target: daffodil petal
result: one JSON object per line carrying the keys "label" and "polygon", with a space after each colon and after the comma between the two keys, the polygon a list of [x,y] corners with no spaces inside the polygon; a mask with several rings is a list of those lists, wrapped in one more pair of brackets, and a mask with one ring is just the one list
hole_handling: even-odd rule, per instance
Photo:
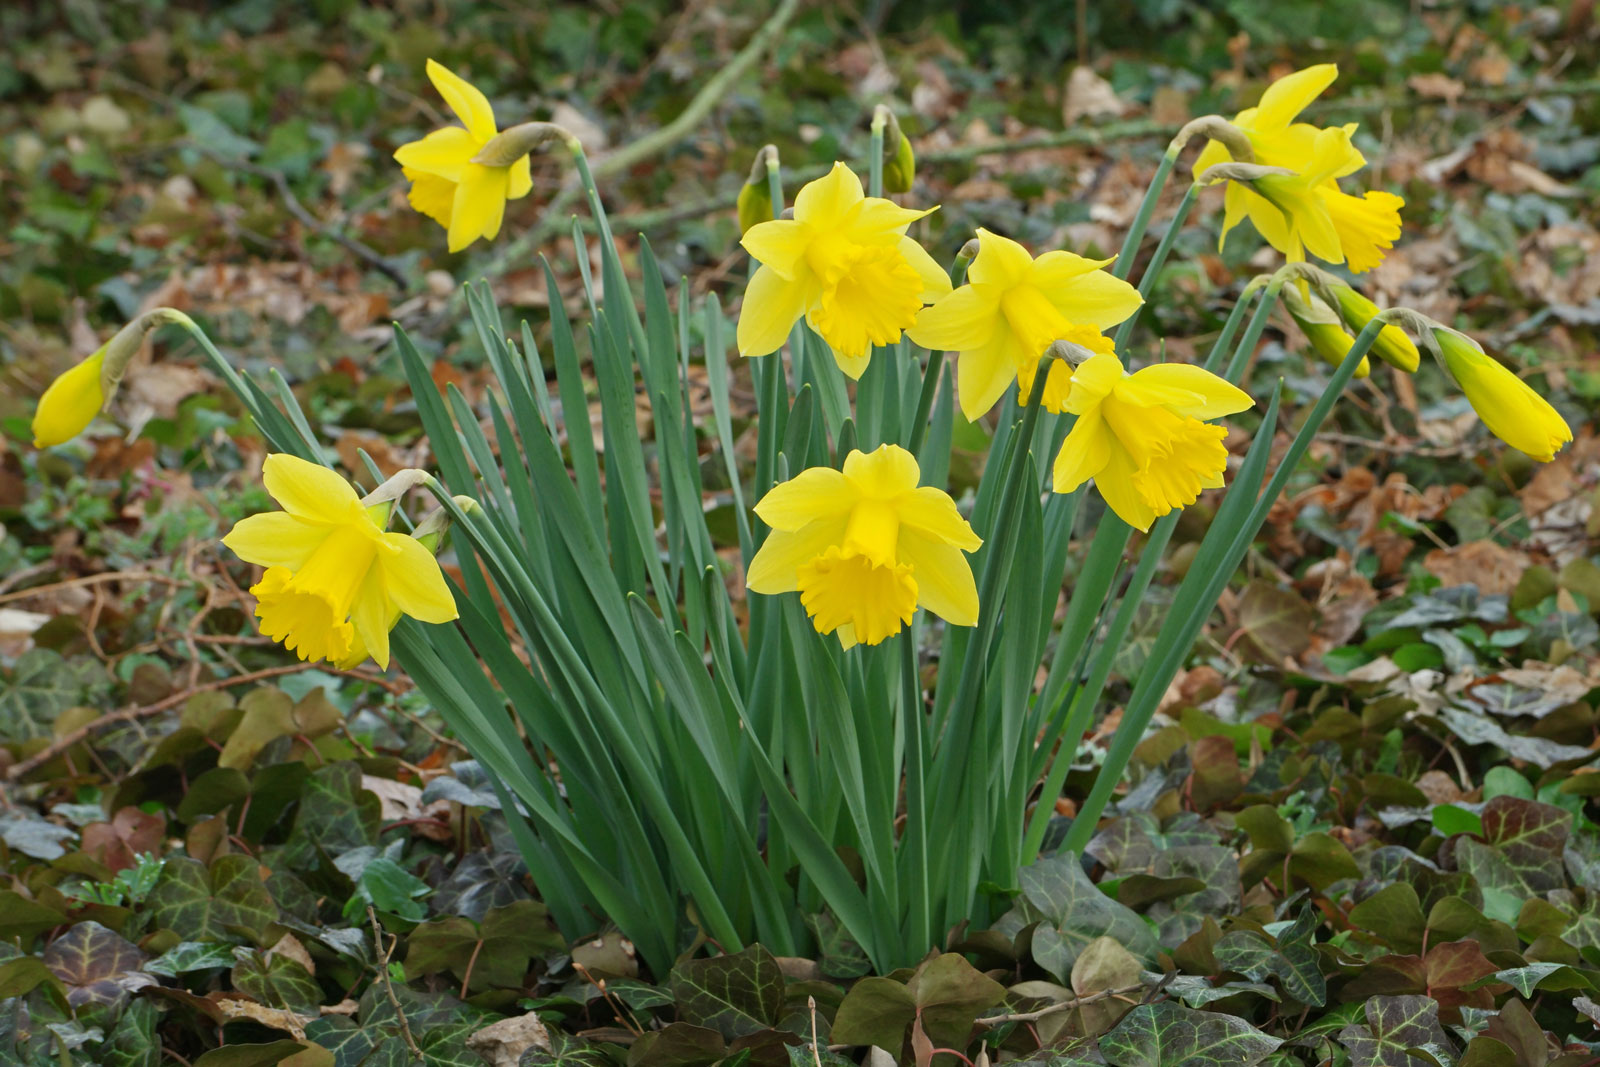
{"label": "daffodil petal", "polygon": [[531,162],[529,157],[525,156],[512,163],[509,169],[506,194],[507,199],[519,199],[526,196],[532,190]]}
{"label": "daffodil petal", "polygon": [[1254,405],[1253,398],[1243,390],[1199,366],[1185,363],[1161,363],[1142,368],[1118,384],[1119,397],[1128,392],[1145,398],[1134,402],[1167,404],[1176,414],[1207,420],[1246,410]]}
{"label": "daffodil petal", "polygon": [[402,174],[412,182],[408,195],[408,201],[415,210],[448,228],[453,207],[456,188],[456,182],[428,173],[402,167]]}
{"label": "daffodil petal", "polygon": [[382,575],[384,591],[394,607],[405,614],[427,623],[445,623],[458,617],[458,610],[436,559],[422,543],[407,535],[398,533],[382,534],[384,550],[378,552],[377,559]]}
{"label": "daffodil petal", "polygon": [[1314,65],[1278,79],[1264,91],[1252,118],[1252,126],[1257,132],[1268,133],[1285,128],[1338,77],[1338,68],[1335,63]]}
{"label": "daffodil petal", "polygon": [[421,139],[400,146],[394,153],[395,160],[409,170],[435,175],[453,182],[460,181],[463,170],[482,145],[466,129],[452,126],[433,131]]}
{"label": "daffodil petal", "polygon": [[999,320],[999,291],[992,285],[969,284],[956,289],[919,313],[915,324],[906,334],[918,345],[933,350],[968,352],[987,344],[1004,325]]}
{"label": "daffodil petal", "polygon": [[920,469],[913,454],[898,445],[886,444],[870,452],[852,451],[848,454],[843,465],[843,475],[853,483],[861,496],[882,499],[890,499],[917,487],[920,476]]}
{"label": "daffodil petal", "polygon": [[746,587],[753,592],[772,595],[796,591],[798,587],[797,569],[820,555],[831,545],[838,545],[843,537],[846,523],[842,516],[808,524],[796,531],[773,530],[751,561],[746,576]]}
{"label": "daffodil petal", "polygon": [[1146,533],[1158,514],[1144,498],[1135,485],[1136,469],[1127,451],[1114,439],[1109,445],[1107,463],[1095,477],[1095,487],[1114,513],[1131,527]]}
{"label": "daffodil petal", "polygon": [[1086,414],[1103,400],[1124,377],[1123,365],[1114,354],[1097,354],[1078,366],[1072,375],[1072,386],[1066,405],[1066,411],[1082,416]]}
{"label": "daffodil petal", "polygon": [[358,498],[350,484],[330,469],[289,454],[278,453],[267,456],[263,464],[263,482],[269,494],[285,511],[305,522],[315,524],[341,524],[349,521],[350,507]]}
{"label": "daffodil petal", "polygon": [[426,65],[427,75],[447,104],[481,145],[496,135],[497,129],[491,105],[481,91],[445,67],[430,58]]}
{"label": "daffodil petal", "polygon": [[912,532],[924,537],[970,552],[981,547],[982,541],[959,511],[949,494],[937,488],[924,486],[915,489],[897,498],[893,503],[901,524],[901,538]]}
{"label": "daffodil petal", "polygon": [[980,608],[978,593],[970,563],[959,548],[940,540],[925,537],[915,531],[903,530],[900,536],[899,550],[901,560],[912,565],[912,575],[917,584],[917,604],[954,626],[973,626],[977,622]]}
{"label": "daffodil petal", "polygon": [[796,196],[794,208],[795,218],[822,229],[828,229],[838,224],[865,196],[859,177],[843,162],[835,162],[829,173],[803,186]]}
{"label": "daffodil petal", "polygon": [[924,287],[920,298],[925,302],[933,302],[950,293],[952,289],[949,275],[918,242],[907,236],[900,236],[898,246],[905,259],[922,280]]}
{"label": "daffodil petal", "polygon": [[448,250],[453,253],[462,250],[481,237],[492,240],[499,232],[505,212],[508,168],[469,164],[464,169],[456,188],[447,238]]}
{"label": "daffodil petal", "polygon": [[1102,331],[1122,322],[1135,313],[1144,302],[1134,286],[1102,270],[1092,270],[1071,279],[1066,285],[1042,291],[1050,302],[1068,321],[1092,326]]}
{"label": "daffodil petal", "polygon": [[1206,143],[1191,165],[1191,173],[1196,179],[1204,174],[1206,170],[1215,165],[1232,161],[1232,157],[1227,148],[1219,142],[1213,140]]}
{"label": "daffodil petal", "polygon": [[356,640],[353,644],[352,655],[362,650],[375,661],[380,669],[387,669],[390,657],[390,630],[398,619],[384,591],[384,579],[380,568],[372,568],[362,586],[352,607],[351,622]]}
{"label": "daffodil petal", "polygon": [[1017,284],[1026,278],[1033,265],[1033,258],[1020,243],[980,227],[976,232],[980,250],[969,267],[967,278],[969,282],[993,284],[1004,287]]}
{"label": "daffodil petal", "polygon": [[1079,417],[1064,442],[1054,462],[1052,485],[1056,493],[1071,493],[1089,479],[1098,475],[1108,462],[1112,443],[1110,431],[1105,422],[1097,413]]}
{"label": "daffodil petal", "polygon": [[795,323],[805,311],[809,280],[788,280],[771,267],[763,265],[754,273],[746,287],[737,328],[737,345],[741,356],[750,357],[766,355],[782,347]]}
{"label": "daffodil petal", "polygon": [[882,197],[864,197],[857,208],[849,229],[851,238],[865,243],[901,235],[910,224],[938,210],[937,206],[925,209],[915,209],[904,207]]}
{"label": "daffodil petal", "polygon": [[1037,258],[1033,263],[1028,281],[1037,288],[1047,293],[1070,284],[1081,277],[1109,266],[1115,259],[1094,260],[1071,252],[1058,250],[1045,253]]}
{"label": "daffodil petal", "polygon": [[740,243],[754,259],[785,279],[793,279],[808,246],[810,239],[808,227],[792,220],[776,219],[755,224],[744,233]]}
{"label": "daffodil petal", "polygon": [[1012,330],[1007,326],[997,330],[987,342],[971,349],[963,350],[957,360],[957,396],[963,415],[972,423],[991,410],[1017,377],[1021,349]]}
{"label": "daffodil petal", "polygon": [[301,569],[314,551],[322,545],[329,533],[328,526],[310,524],[286,512],[272,512],[246,517],[235,524],[221,542],[246,562],[266,567],[281,567],[293,571]]}
{"label": "daffodil petal", "polygon": [[773,530],[794,531],[816,520],[843,515],[853,507],[859,495],[852,482],[844,473],[829,467],[813,467],[802,471],[787,481],[776,485],[763,496],[753,510]]}

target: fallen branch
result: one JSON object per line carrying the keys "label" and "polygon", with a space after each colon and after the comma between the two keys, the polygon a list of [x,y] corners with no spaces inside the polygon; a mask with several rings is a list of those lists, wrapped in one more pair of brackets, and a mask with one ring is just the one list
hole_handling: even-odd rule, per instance
{"label": "fallen branch", "polygon": [[1094,1004],[1105,1000],[1124,997],[1136,993],[1142,993],[1147,987],[1143,982],[1132,985],[1100,991],[1082,997],[1065,1000],[1031,1012],[1010,1014],[979,1018],[977,1022],[991,1027],[1011,1023],[1030,1023],[1056,1013]]}

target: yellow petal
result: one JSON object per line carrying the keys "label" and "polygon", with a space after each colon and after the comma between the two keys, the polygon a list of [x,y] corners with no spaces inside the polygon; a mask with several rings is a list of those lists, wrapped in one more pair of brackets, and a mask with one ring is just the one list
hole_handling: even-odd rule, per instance
{"label": "yellow petal", "polygon": [[774,595],[798,590],[797,569],[820,555],[829,547],[839,545],[844,537],[845,519],[842,515],[837,518],[811,523],[796,531],[775,530],[770,534],[752,559],[746,577],[746,586],[752,592]]}
{"label": "yellow petal", "polygon": [[809,274],[802,280],[789,281],[769,266],[761,266],[747,284],[737,327],[737,345],[741,356],[750,357],[766,355],[782,347],[794,325],[805,311],[808,286],[812,284]]}
{"label": "yellow petal", "polygon": [[1343,193],[1335,186],[1325,185],[1318,188],[1318,194],[1331,219],[1350,270],[1355,273],[1361,273],[1378,266],[1401,233],[1400,209],[1405,202],[1401,197],[1384,191],[1367,191],[1362,198]]}
{"label": "yellow petal", "polygon": [[105,351],[103,347],[56,378],[40,397],[32,422],[35,448],[49,447],[68,441],[86,429],[106,402],[100,381]]}
{"label": "yellow petal", "polygon": [[1114,439],[1110,444],[1106,465],[1095,477],[1095,487],[1114,513],[1131,527],[1146,532],[1158,515],[1135,486],[1136,469],[1127,451]]}
{"label": "yellow petal", "polygon": [[1098,475],[1108,462],[1112,443],[1111,436],[1103,418],[1095,412],[1078,418],[1063,444],[1054,462],[1052,484],[1056,493],[1071,493],[1089,479]]}
{"label": "yellow petal", "polygon": [[832,547],[799,568],[798,577],[801,600],[817,631],[826,634],[848,625],[855,640],[873,646],[897,632],[913,618],[917,602],[917,584],[909,564],[879,565],[863,556]]}
{"label": "yellow petal", "polygon": [[421,139],[400,146],[393,156],[406,170],[435,175],[453,182],[459,181],[464,169],[481,146],[466,129],[452,126],[433,131]]}
{"label": "yellow petal", "polygon": [[1213,140],[1206,143],[1191,165],[1191,174],[1198,179],[1210,167],[1218,164],[1232,161],[1231,153],[1219,142]]}
{"label": "yellow petal", "polygon": [[1033,260],[1025,247],[1013,240],[980,227],[976,232],[980,250],[970,266],[967,277],[970,282],[992,284],[1006,288],[1024,281],[1032,267]]}
{"label": "yellow petal", "polygon": [[981,547],[982,541],[959,511],[950,495],[935,487],[921,486],[897,498],[894,504],[901,526],[901,539],[911,533],[970,552]]}
{"label": "yellow petal", "polygon": [[917,604],[953,625],[972,626],[977,623],[979,612],[979,598],[970,563],[960,549],[942,541],[926,538],[913,531],[903,531],[900,540],[900,556],[903,561],[910,564],[916,584]]}
{"label": "yellow petal", "polygon": [[957,396],[963,415],[971,422],[975,422],[990,410],[1017,378],[1021,349],[1012,330],[1007,326],[996,331],[987,343],[960,353],[957,364]]}
{"label": "yellow petal", "polygon": [[407,199],[414,209],[448,229],[456,190],[456,183],[435,175],[403,168],[403,173],[412,183]]}
{"label": "yellow petal", "polygon": [[759,223],[749,228],[742,237],[741,244],[755,260],[785,279],[793,279],[798,269],[805,269],[801,262],[810,243],[810,228],[792,220],[776,219]]}
{"label": "yellow petal", "polygon": [[843,516],[854,504],[859,496],[856,486],[840,471],[827,467],[813,467],[802,471],[787,481],[775,486],[763,496],[753,509],[763,522],[775,530],[794,531],[815,520]]}
{"label": "yellow petal", "polygon": [[852,381],[859,381],[870,363],[871,355],[871,349],[867,350],[858,355],[846,355],[830,343],[830,349],[840,370]]}
{"label": "yellow petal", "polygon": [[897,500],[889,501],[869,497],[859,499],[849,514],[841,547],[847,553],[863,556],[877,566],[889,567],[898,564],[896,551],[901,526]]}
{"label": "yellow petal", "polygon": [[825,229],[834,228],[864,197],[861,182],[855,173],[842,162],[836,162],[828,174],[803,186],[796,196],[794,211],[795,221]]}
{"label": "yellow petal", "polygon": [[956,289],[920,311],[915,324],[906,334],[916,343],[924,348],[960,352],[967,352],[986,344],[1003,325],[998,319],[1000,290],[992,285],[969,284]]}
{"label": "yellow petal", "polygon": [[1046,298],[1070,322],[1088,325],[1102,331],[1122,322],[1138,310],[1144,301],[1134,286],[1102,270],[1096,269],[1073,277],[1060,286],[1042,289]]}
{"label": "yellow petal", "polygon": [[329,533],[329,526],[307,523],[286,512],[270,512],[241,519],[221,541],[244,561],[267,567],[280,567],[295,571],[301,569],[314,551],[322,545]]}
{"label": "yellow petal", "polygon": [[532,189],[531,166],[530,157],[524,156],[512,164],[509,169],[506,195],[508,199],[519,199],[525,197]]}
{"label": "yellow petal", "polygon": [[1072,386],[1065,410],[1080,416],[1086,415],[1107,396],[1124,377],[1123,365],[1114,354],[1097,354],[1077,367],[1072,375]]}
{"label": "yellow petal", "polygon": [[491,240],[498,235],[503,219],[506,202],[508,168],[469,164],[464,169],[456,188],[448,231],[447,248],[453,253],[462,250],[481,237]]}
{"label": "yellow petal", "polygon": [[377,559],[382,572],[384,592],[393,606],[405,614],[426,623],[445,623],[458,617],[458,610],[436,559],[428,549],[412,537],[398,533],[384,533],[382,537],[384,550],[379,551]]}
{"label": "yellow petal", "polygon": [[869,453],[853,450],[848,454],[843,465],[843,473],[860,496],[886,500],[894,498],[917,487],[921,472],[915,458],[909,451],[897,445],[885,444]]}
{"label": "yellow petal", "polygon": [[1269,133],[1286,127],[1337,78],[1338,69],[1336,64],[1318,64],[1278,79],[1264,91],[1250,124],[1258,132]]}
{"label": "yellow petal", "polygon": [[949,275],[918,242],[907,236],[900,236],[897,247],[907,262],[923,281],[922,301],[926,303],[935,301],[953,291]]}
{"label": "yellow petal", "polygon": [[887,199],[879,197],[864,197],[851,217],[847,230],[851,239],[865,243],[887,240],[892,237],[902,235],[910,224],[938,210],[937,206],[927,209],[914,209],[903,207]]}
{"label": "yellow petal", "polygon": [[808,304],[806,319],[813,329],[829,343],[845,373],[858,378],[874,345],[891,345],[899,340],[903,330],[913,326],[922,307],[923,280],[894,246],[855,245],[841,260],[816,299]]}
{"label": "yellow petal", "polygon": [[1033,262],[1027,282],[1047,293],[1072,284],[1075,280],[1112,264],[1115,259],[1095,260],[1071,252],[1058,250],[1045,253]]}
{"label": "yellow petal", "polygon": [[496,135],[497,129],[492,109],[487,99],[480,90],[430,58],[426,66],[427,75],[447,104],[481,145]]}
{"label": "yellow petal", "polygon": [[1178,414],[1204,420],[1212,419],[1249,409],[1255,403],[1250,395],[1222,378],[1196,365],[1183,363],[1161,363],[1142,368],[1116,385],[1119,398],[1128,393],[1137,402],[1165,404]]}
{"label": "yellow petal", "polygon": [[349,670],[370,656],[382,670],[388,668],[390,656],[389,632],[398,620],[399,613],[393,610],[384,591],[383,577],[380,568],[372,568],[362,586],[352,607],[351,620],[353,631],[350,656],[335,665]]}
{"label": "yellow petal", "polygon": [[317,524],[343,524],[350,521],[351,505],[357,503],[358,497],[350,484],[330,469],[289,454],[270,454],[263,463],[263,482],[269,494],[285,511],[306,523]]}

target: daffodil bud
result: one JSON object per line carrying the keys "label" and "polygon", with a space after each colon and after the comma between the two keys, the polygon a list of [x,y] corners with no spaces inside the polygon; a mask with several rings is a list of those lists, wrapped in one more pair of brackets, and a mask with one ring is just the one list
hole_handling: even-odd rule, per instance
{"label": "daffodil bud", "polygon": [[775,145],[767,144],[758,152],[752,164],[746,183],[742,186],[737,199],[737,214],[741,235],[757,224],[769,221],[774,217],[769,178],[769,171],[778,165],[778,151]]}
{"label": "daffodil bud", "polygon": [[[1336,367],[1343,363],[1354,342],[1354,338],[1343,329],[1338,314],[1315,294],[1302,294],[1295,285],[1286,285],[1279,294],[1285,308],[1307,338],[1315,352],[1326,362]],[[1354,374],[1358,379],[1370,375],[1370,363],[1364,355]]]}
{"label": "daffodil bud", "polygon": [[1556,451],[1573,439],[1570,427],[1552,405],[1509,369],[1487,354],[1475,340],[1455,330],[1435,325],[1430,332],[1431,346],[1460,386],[1472,406],[1489,430],[1506,443],[1541,462],[1551,461]]}
{"label": "daffodil bud", "polygon": [[131,361],[138,353],[146,334],[164,324],[191,321],[181,311],[163,307],[146,312],[125,325],[104,345],[88,357],[55,379],[41,396],[32,423],[35,448],[42,448],[64,443],[81,433],[114,396]]}
{"label": "daffodil bud", "polygon": [[[1420,354],[1416,346],[1402,329],[1394,325],[1385,325],[1371,347],[1371,353],[1390,365],[1407,373],[1415,373],[1420,363]],[[1381,311],[1373,302],[1349,286],[1333,279],[1323,289],[1333,297],[1343,320],[1350,330],[1357,331],[1362,329]]]}
{"label": "daffodil bud", "polygon": [[886,193],[906,193],[911,190],[915,174],[915,159],[913,147],[899,126],[897,118],[891,109],[884,105],[878,105],[874,112],[874,127],[881,126],[883,139],[883,188]]}

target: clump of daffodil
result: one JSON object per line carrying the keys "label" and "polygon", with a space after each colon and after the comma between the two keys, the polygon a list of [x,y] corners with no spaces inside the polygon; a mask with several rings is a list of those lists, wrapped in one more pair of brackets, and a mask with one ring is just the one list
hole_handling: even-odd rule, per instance
{"label": "clump of daffodil", "polygon": [[1171,363],[1151,365],[1129,375],[1115,354],[1096,354],[1079,365],[1072,375],[1066,410],[1078,416],[1054,463],[1053,489],[1061,493],[1071,492],[1091,478],[1109,507],[1132,527],[1145,531],[1157,517],[1195,502],[1202,489],[1222,487],[1226,463],[1225,428],[1202,421],[1242,411],[1253,405],[1249,395],[1216,375],[1194,365]]}
{"label": "clump of daffodil", "polygon": [[115,395],[129,364],[138,353],[145,335],[162,324],[190,321],[182,312],[164,307],[145,312],[124,326],[105,344],[52,381],[38,401],[31,427],[36,449],[65,443],[84,431]]}
{"label": "clump of daffodil", "polygon": [[[1336,64],[1319,64],[1283,77],[1267,88],[1257,106],[1240,112],[1231,124],[1248,139],[1254,159],[1212,173],[1213,180],[1228,177],[1222,238],[1247,216],[1266,240],[1293,262],[1304,258],[1306,252],[1331,263],[1345,263],[1357,274],[1374,268],[1400,235],[1402,198],[1384,191],[1369,191],[1359,197],[1341,191],[1337,181],[1365,167],[1365,157],[1350,143],[1357,124],[1324,129],[1294,120],[1338,75]],[[1212,168],[1233,163],[1235,157],[1220,140],[1211,140],[1196,159],[1192,171],[1199,178]]]}
{"label": "clump of daffodil", "polygon": [[[1026,394],[1045,350],[1056,340],[1065,340],[1108,355],[1113,349],[1101,331],[1130,317],[1143,302],[1136,288],[1102,270],[1111,260],[1093,260],[1065,251],[1050,251],[1034,259],[1020,243],[979,228],[977,253],[968,271],[966,283],[923,310],[907,336],[923,347],[957,352],[957,393],[963,414],[970,422],[990,410],[1014,380]],[[1047,409],[1060,411],[1071,375],[1066,365],[1052,359],[1043,402]]]}
{"label": "clump of daffodil", "polygon": [[1571,429],[1555,408],[1514,373],[1485,352],[1475,340],[1457,331],[1436,325],[1431,332],[1435,350],[1463,391],[1480,418],[1493,434],[1509,445],[1542,462],[1549,462],[1562,447],[1573,440]]}
{"label": "clump of daffodil", "polygon": [[390,514],[391,500],[359,499],[351,486],[331,470],[288,454],[269,455],[262,466],[265,487],[284,510],[247,517],[234,526],[222,542],[240,557],[267,569],[253,588],[261,630],[306,661],[327,660],[342,668],[352,666],[369,656],[385,669],[389,661],[389,632],[401,613],[431,624],[457,619],[456,606],[431,549],[415,537],[382,529]]}
{"label": "clump of daffodil", "polygon": [[498,166],[473,161],[499,133],[491,105],[480,90],[430,58],[425,69],[432,83],[464,126],[448,126],[399,147],[394,154],[411,186],[408,197],[413,208],[447,228],[449,251],[457,253],[481,237],[493,240],[500,231],[507,201],[527,196],[532,187],[529,157],[525,153]]}
{"label": "clump of daffodil", "polygon": [[[1350,331],[1359,331],[1379,313],[1380,309],[1368,298],[1332,276],[1324,276],[1321,289],[1333,297],[1340,315]],[[1392,324],[1382,328],[1370,351],[1385,362],[1407,373],[1414,373],[1420,365],[1420,354],[1416,346],[1402,329]]]}
{"label": "clump of daffodil", "polygon": [[829,174],[804,186],[796,196],[793,219],[770,220],[750,227],[743,235],[742,244],[760,264],[747,286],[737,328],[738,347],[742,356],[763,356],[779,349],[801,316],[829,344],[842,371],[858,379],[869,362],[873,345],[894,344],[915,321],[923,305],[951,291],[948,277],[921,246],[904,234],[909,224],[933,211],[905,209],[886,199],[865,196],[859,178],[843,163],[836,163]]}
{"label": "clump of daffodil", "polygon": [[797,591],[818,633],[835,633],[846,648],[858,643],[873,645],[900,631],[920,605],[953,625],[974,626],[979,612],[978,596],[970,565],[963,553],[977,550],[982,544],[945,491],[919,486],[920,470],[910,451],[888,443],[870,453],[850,452],[841,471],[826,467],[809,468],[769,491],[754,509],[773,531],[751,561],[746,581],[750,591],[769,595]]}
{"label": "clump of daffodil", "polygon": [[[1345,330],[1338,313],[1313,292],[1302,295],[1296,287],[1291,285],[1283,288],[1280,295],[1283,305],[1307,339],[1315,353],[1326,362],[1336,367],[1343,363],[1356,339]],[[1370,373],[1370,363],[1364,355],[1353,375],[1357,378],[1366,378]]]}

